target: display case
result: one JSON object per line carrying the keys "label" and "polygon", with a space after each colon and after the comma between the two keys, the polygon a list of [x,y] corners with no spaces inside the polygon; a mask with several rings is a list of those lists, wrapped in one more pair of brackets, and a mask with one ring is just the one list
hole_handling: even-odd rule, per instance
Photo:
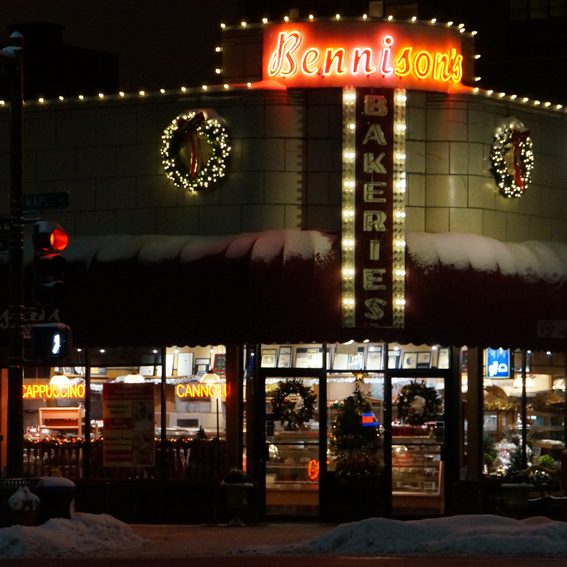
{"label": "display case", "polygon": [[267,437],[266,490],[266,513],[273,515],[292,514],[317,515],[319,503],[319,455],[318,430],[307,431],[287,432],[283,431]]}
{"label": "display case", "polygon": [[434,439],[415,437],[394,437],[392,449],[392,489],[394,494],[431,495],[440,495],[442,486],[442,463],[441,456],[442,444]]}
{"label": "display case", "polygon": [[292,484],[311,483],[319,479],[315,471],[317,467],[319,458],[318,431],[302,431],[300,432],[278,432],[272,436],[268,437],[268,458],[266,468],[266,482],[268,487],[273,487]]}

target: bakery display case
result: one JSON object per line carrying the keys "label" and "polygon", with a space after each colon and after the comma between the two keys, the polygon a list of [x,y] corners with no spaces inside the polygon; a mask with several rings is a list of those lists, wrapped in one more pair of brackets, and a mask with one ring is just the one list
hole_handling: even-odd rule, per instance
{"label": "bakery display case", "polygon": [[439,495],[441,490],[442,465],[441,454],[442,445],[437,441],[426,438],[410,438],[398,437],[393,439],[392,454],[392,488],[394,493],[405,494],[418,494]]}

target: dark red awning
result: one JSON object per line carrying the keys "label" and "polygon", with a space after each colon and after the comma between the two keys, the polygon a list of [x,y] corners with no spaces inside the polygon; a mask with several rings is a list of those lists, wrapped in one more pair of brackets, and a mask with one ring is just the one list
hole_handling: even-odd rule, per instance
{"label": "dark red awning", "polygon": [[[86,346],[142,346],[216,344],[255,342],[343,341],[350,338],[450,345],[519,347],[564,350],[567,345],[564,336],[546,336],[540,321],[567,322],[567,245],[552,243],[505,244],[482,236],[451,234],[408,234],[405,329],[343,329],[341,325],[340,249],[338,236],[314,231],[281,230],[225,237],[143,236],[74,237],[68,253],[70,297],[60,309],[59,318],[73,328],[75,344]],[[0,279],[0,292],[6,298],[5,277]]]}

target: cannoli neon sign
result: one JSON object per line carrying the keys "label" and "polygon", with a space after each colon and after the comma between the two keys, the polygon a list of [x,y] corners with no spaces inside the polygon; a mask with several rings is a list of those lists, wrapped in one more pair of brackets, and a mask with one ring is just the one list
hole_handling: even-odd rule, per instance
{"label": "cannoli neon sign", "polygon": [[273,27],[264,34],[264,79],[276,80],[289,87],[360,86],[407,87],[426,90],[459,90],[463,76],[463,57],[459,38],[447,30],[427,30],[404,29],[398,30],[392,25],[381,25],[341,28],[340,32],[327,24],[299,24],[295,25],[288,24]]}
{"label": "cannoli neon sign", "polygon": [[175,388],[176,396],[179,398],[202,398],[221,397],[226,398],[227,392],[226,384],[220,384],[186,383],[188,384],[178,383]]}

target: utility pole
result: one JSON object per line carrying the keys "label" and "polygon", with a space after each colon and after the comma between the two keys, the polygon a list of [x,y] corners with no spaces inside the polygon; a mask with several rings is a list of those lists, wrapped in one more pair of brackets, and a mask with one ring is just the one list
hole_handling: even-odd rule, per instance
{"label": "utility pole", "polygon": [[18,31],[10,35],[10,45],[0,51],[0,67],[7,73],[10,93],[10,222],[9,245],[8,304],[8,420],[7,443],[7,476],[20,478],[23,474],[23,374],[24,350],[23,326],[24,318],[23,275],[23,209],[22,204],[23,182],[23,37]]}

